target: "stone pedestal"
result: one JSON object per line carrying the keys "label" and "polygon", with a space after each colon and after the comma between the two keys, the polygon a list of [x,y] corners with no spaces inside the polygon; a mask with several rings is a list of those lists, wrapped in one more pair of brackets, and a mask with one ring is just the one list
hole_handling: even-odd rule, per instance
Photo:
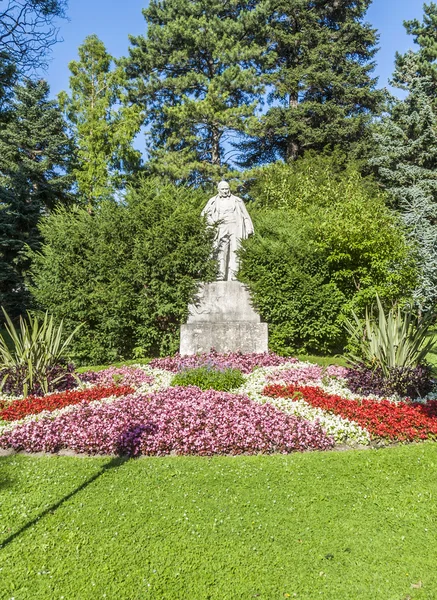
{"label": "stone pedestal", "polygon": [[213,348],[218,352],[223,353],[240,351],[244,353],[260,353],[268,351],[268,325],[261,322],[260,316],[255,312],[251,304],[249,293],[245,286],[237,281],[219,281],[203,285],[194,304],[189,306],[189,317],[186,325],[181,325],[180,355],[187,355],[208,352]]}

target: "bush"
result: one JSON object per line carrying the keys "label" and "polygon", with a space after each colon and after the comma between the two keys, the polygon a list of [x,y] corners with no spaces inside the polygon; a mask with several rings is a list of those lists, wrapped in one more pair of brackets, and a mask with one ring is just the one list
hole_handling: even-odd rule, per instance
{"label": "bush", "polygon": [[375,317],[367,308],[363,323],[353,311],[353,320],[346,319],[345,326],[349,334],[352,347],[357,348],[358,358],[351,353],[347,359],[353,364],[363,363],[368,367],[378,367],[385,375],[389,375],[390,369],[397,368],[413,368],[423,363],[426,357],[435,344],[431,329],[435,322],[435,317],[431,312],[419,318],[410,311],[402,310],[400,306],[390,309],[387,316],[377,294],[377,313]]}
{"label": "bush", "polygon": [[207,366],[185,370],[175,375],[171,382],[171,386],[181,386],[186,387],[191,386],[195,386],[203,390],[212,389],[218,391],[229,391],[238,388],[244,384],[245,380],[240,370],[231,368],[226,368],[222,370],[212,368]]}
{"label": "bush", "polygon": [[360,314],[377,293],[386,302],[409,297],[417,281],[413,251],[408,245],[398,220],[385,205],[385,197],[372,181],[361,177],[357,164],[346,165],[342,157],[308,154],[291,165],[275,164],[252,173],[255,182],[250,191],[253,201],[251,213],[255,227],[255,235],[243,242],[242,262],[239,276],[250,288],[255,306],[270,326],[270,344],[273,351],[283,354],[298,352],[341,352],[346,341],[343,322],[353,308]]}
{"label": "bush", "polygon": [[10,343],[0,334],[0,390],[11,395],[45,394],[51,391],[67,389],[74,386],[77,380],[73,377],[74,367],[65,360],[65,354],[75,335],[80,325],[63,341],[63,321],[57,327],[54,322],[53,316],[49,317],[47,312],[42,320],[28,313],[27,320],[20,316],[20,326],[18,330],[3,307],[3,312],[6,319],[5,330],[9,338]]}
{"label": "bush", "polygon": [[91,214],[79,207],[72,210],[60,209],[42,220],[41,231],[43,242],[41,253],[31,253],[33,262],[32,273],[33,279],[32,294],[38,303],[59,318],[63,318],[67,326],[72,330],[79,322],[84,324],[80,335],[75,339],[72,347],[73,355],[78,363],[106,363],[128,358],[141,347],[143,355],[164,355],[177,351],[180,324],[186,320],[189,303],[196,293],[198,282],[214,279],[216,265],[211,258],[214,232],[207,228],[200,214],[204,199],[202,194],[151,179],[141,179],[135,188],[130,189],[124,202],[106,201]]}
{"label": "bush", "polygon": [[431,367],[427,365],[422,365],[414,367],[390,367],[386,373],[381,367],[370,368],[364,364],[359,364],[347,370],[346,379],[350,390],[355,393],[362,395],[374,394],[380,396],[388,396],[395,395],[412,398],[423,397],[432,391],[434,382],[431,376]]}

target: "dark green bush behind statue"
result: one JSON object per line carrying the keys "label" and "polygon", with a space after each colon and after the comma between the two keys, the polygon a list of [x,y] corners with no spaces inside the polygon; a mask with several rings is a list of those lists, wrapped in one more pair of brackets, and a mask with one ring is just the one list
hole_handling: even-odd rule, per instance
{"label": "dark green bush behind statue", "polygon": [[285,354],[301,351],[325,352],[341,351],[345,342],[343,326],[344,315],[349,316],[351,308],[361,314],[377,293],[389,305],[396,300],[408,299],[416,280],[416,271],[412,249],[408,246],[399,221],[385,205],[385,197],[371,180],[362,178],[357,165],[347,164],[341,155],[318,155],[311,153],[291,165],[278,163],[255,171],[251,193],[255,203],[251,211],[256,234],[244,242],[240,279],[249,284],[255,305],[264,319],[270,324],[270,349]]}
{"label": "dark green bush behind statue", "polygon": [[200,214],[204,195],[152,179],[143,179],[135,188],[130,190],[124,202],[106,201],[90,215],[86,210],[77,208],[70,211],[61,209],[42,220],[41,231],[44,241],[41,253],[32,253],[33,267],[32,274],[34,283],[32,293],[39,305],[59,319],[63,318],[67,328],[72,329],[81,322],[85,324],[72,344],[76,361],[97,363],[132,357],[135,348],[141,348],[144,354],[168,354],[178,348],[179,326],[187,317],[187,307],[195,292],[197,281],[207,280],[214,276],[215,264],[210,260],[213,233],[207,230]]}

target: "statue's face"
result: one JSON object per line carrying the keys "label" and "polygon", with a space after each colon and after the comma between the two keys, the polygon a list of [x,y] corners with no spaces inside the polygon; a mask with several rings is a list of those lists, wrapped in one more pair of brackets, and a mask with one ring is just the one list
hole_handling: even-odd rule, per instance
{"label": "statue's face", "polygon": [[218,192],[220,197],[223,198],[229,197],[231,196],[231,192],[229,184],[226,182],[220,182],[218,186]]}

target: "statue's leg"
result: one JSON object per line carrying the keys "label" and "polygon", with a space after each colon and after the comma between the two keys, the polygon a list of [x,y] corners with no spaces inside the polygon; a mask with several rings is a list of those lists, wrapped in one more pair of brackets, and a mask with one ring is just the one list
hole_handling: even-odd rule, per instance
{"label": "statue's leg", "polygon": [[235,280],[238,278],[236,277],[239,267],[239,263],[238,258],[236,253],[239,247],[239,241],[237,236],[238,230],[237,224],[235,224],[230,232],[229,241],[229,261],[228,280]]}
{"label": "statue's leg", "polygon": [[218,258],[219,267],[219,271],[218,280],[227,280],[229,277],[229,270],[230,248],[230,239],[228,234],[221,236],[220,243],[220,248]]}

